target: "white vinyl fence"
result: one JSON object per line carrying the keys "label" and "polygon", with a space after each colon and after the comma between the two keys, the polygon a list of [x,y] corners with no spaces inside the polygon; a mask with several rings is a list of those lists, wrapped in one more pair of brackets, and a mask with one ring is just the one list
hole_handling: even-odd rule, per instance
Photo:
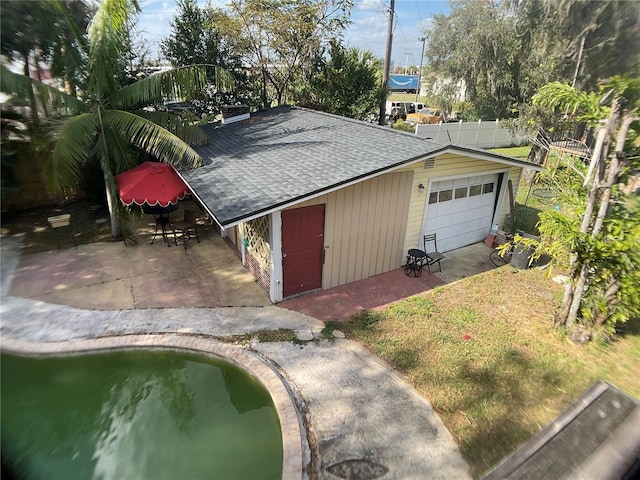
{"label": "white vinyl fence", "polygon": [[522,145],[528,142],[527,136],[521,135],[514,135],[507,129],[500,125],[499,120],[484,122],[480,120],[476,122],[465,122],[430,124],[418,124],[416,130],[416,135],[422,138],[432,138],[447,143],[452,143],[457,145],[481,148],[492,148],[509,147]]}

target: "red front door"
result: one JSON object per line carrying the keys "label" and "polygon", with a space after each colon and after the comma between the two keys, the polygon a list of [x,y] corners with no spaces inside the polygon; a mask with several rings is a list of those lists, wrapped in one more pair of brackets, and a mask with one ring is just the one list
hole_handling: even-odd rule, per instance
{"label": "red front door", "polygon": [[322,267],[324,240],[324,204],[287,210],[282,211],[282,254],[283,276],[283,293],[284,297],[311,290],[320,288],[322,280]]}

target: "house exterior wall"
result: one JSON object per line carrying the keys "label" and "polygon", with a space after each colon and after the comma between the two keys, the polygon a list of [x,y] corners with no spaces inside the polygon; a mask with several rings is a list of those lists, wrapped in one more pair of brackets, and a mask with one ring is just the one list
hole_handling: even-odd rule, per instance
{"label": "house exterior wall", "polygon": [[414,172],[410,171],[386,174],[313,199],[296,205],[290,208],[295,208],[321,204],[325,204],[324,258],[322,288],[326,289],[359,280],[398,268],[403,264],[405,237]]}
{"label": "house exterior wall", "polygon": [[[421,248],[421,232],[430,181],[437,178],[474,175],[483,172],[507,171],[513,184],[515,198],[522,171],[521,167],[502,165],[497,163],[459,155],[446,154],[436,157],[433,168],[425,168],[424,162],[408,165],[398,170],[402,172],[413,172],[413,183],[411,187],[411,196],[406,233],[403,250],[405,252],[412,248]],[[503,194],[498,215],[500,227],[504,222],[504,217],[509,211],[509,201],[508,194]],[[420,183],[426,187],[421,191],[417,188]],[[503,192],[507,192],[506,183]]]}

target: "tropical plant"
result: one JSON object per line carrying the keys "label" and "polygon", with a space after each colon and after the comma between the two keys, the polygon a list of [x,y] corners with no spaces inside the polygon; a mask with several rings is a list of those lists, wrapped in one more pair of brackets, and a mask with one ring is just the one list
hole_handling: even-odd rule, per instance
{"label": "tropical plant", "polygon": [[640,316],[640,273],[637,267],[640,263],[640,211],[637,203],[624,195],[619,187],[629,170],[640,167],[640,145],[637,134],[640,129],[640,80],[626,77],[614,77],[597,92],[582,92],[566,84],[552,83],[542,88],[533,98],[535,104],[564,112],[579,121],[597,125],[598,134],[589,165],[573,162],[564,163],[565,172],[553,172],[547,175],[547,182],[552,182],[560,193],[555,200],[559,208],[541,214],[539,229],[545,245],[561,259],[563,251],[568,256],[567,265],[570,276],[562,306],[556,317],[555,324],[573,331],[577,323],[584,329],[602,328],[607,333],[611,333],[617,326],[630,318]]}
{"label": "tropical plant", "polygon": [[328,59],[323,49],[318,52],[314,66],[305,70],[305,78],[294,95],[296,102],[301,105],[331,113],[361,120],[367,119],[371,113],[377,109],[382,95],[380,74],[382,69],[381,61],[375,58],[371,52],[363,51],[353,48],[347,49],[338,41],[332,40],[328,49]]}
{"label": "tropical plant", "polygon": [[[87,161],[94,159],[98,161],[103,172],[113,237],[120,238],[122,234],[120,219],[127,214],[118,197],[114,176],[135,165],[137,153],[143,152],[157,159],[184,168],[199,166],[201,157],[189,145],[206,142],[208,137],[197,126],[184,122],[180,117],[163,112],[144,112],[141,108],[169,97],[185,99],[193,96],[207,85],[207,66],[192,66],[160,73],[123,87],[122,64],[118,61],[127,45],[127,21],[140,10],[136,0],[103,0],[100,4],[88,28],[87,87],[81,98],[74,97],[26,76],[15,74],[3,65],[0,86],[1,90],[19,99],[28,98],[32,91],[39,105],[46,106],[53,146],[44,166],[45,175],[52,186],[59,188],[76,180]],[[215,80],[220,88],[230,86],[231,79],[226,71],[219,67],[210,67],[215,73]]]}

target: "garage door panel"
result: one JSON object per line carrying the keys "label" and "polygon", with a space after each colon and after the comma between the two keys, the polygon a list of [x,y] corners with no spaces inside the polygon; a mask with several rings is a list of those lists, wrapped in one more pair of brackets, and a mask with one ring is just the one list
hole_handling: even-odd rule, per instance
{"label": "garage door panel", "polygon": [[476,174],[472,176],[444,181],[432,181],[428,197],[435,203],[427,204],[423,221],[422,235],[435,232],[438,237],[438,247],[444,252],[483,240],[489,231],[494,212],[495,200],[497,189],[498,174]]}
{"label": "garage door panel", "polygon": [[452,214],[456,214],[465,212],[468,208],[468,202],[465,200],[455,200],[453,203],[451,211]]}

